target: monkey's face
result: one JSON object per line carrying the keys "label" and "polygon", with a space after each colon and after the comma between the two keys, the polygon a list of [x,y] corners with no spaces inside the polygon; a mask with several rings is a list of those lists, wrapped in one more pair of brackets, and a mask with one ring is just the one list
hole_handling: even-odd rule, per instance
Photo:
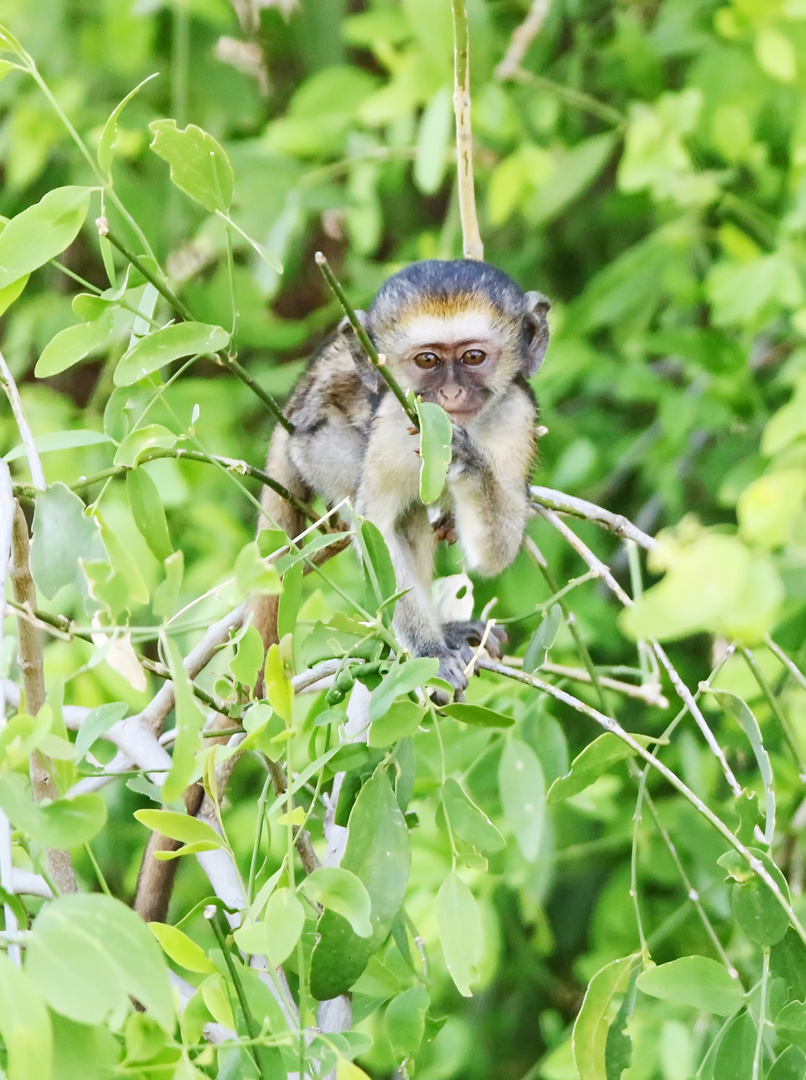
{"label": "monkey's face", "polygon": [[427,401],[440,405],[457,425],[464,425],[477,415],[496,390],[511,380],[513,344],[503,330],[499,313],[474,296],[472,304],[458,302],[458,298],[452,298],[439,304],[415,305],[400,312],[393,327],[379,329],[375,336],[379,351],[384,352],[399,381]]}

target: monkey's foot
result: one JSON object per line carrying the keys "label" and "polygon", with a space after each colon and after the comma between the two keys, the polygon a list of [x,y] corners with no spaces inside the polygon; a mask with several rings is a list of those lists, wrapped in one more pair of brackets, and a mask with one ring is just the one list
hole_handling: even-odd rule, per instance
{"label": "monkey's foot", "polygon": [[457,539],[457,534],[455,528],[455,524],[452,515],[448,513],[443,515],[433,523],[433,530],[438,541],[445,541],[451,544],[455,543]]}
{"label": "monkey's foot", "polygon": [[437,673],[437,677],[449,683],[454,689],[453,695],[437,689],[430,689],[429,693],[435,705],[440,706],[448,704],[453,700],[464,701],[464,691],[469,680],[465,674],[465,668],[473,655],[470,651],[464,658],[461,650],[452,650],[439,656],[439,667]]}
{"label": "monkey's foot", "polygon": [[[469,662],[474,652],[482,642],[487,624],[482,620],[463,621],[451,622],[444,625],[443,632],[446,642],[450,649],[463,653],[466,649],[468,653],[465,665]],[[500,660],[502,655],[502,647],[509,641],[504,627],[494,625],[487,635],[484,645],[484,649],[492,660]]]}

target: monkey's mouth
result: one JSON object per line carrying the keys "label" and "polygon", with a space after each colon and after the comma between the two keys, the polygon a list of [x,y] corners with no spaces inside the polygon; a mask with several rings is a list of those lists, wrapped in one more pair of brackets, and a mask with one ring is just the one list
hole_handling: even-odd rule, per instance
{"label": "monkey's mouth", "polygon": [[448,415],[452,422],[460,426],[463,426],[472,420],[477,415],[479,410],[477,408],[473,409],[454,410],[448,409],[443,406],[444,410]]}

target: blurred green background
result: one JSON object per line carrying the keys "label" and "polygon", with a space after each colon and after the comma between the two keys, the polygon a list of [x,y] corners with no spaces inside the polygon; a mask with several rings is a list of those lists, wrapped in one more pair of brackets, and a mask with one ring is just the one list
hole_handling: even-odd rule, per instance
{"label": "blurred green background", "polygon": [[[609,595],[589,581],[569,601],[597,665],[636,665],[627,630],[677,640],[669,649],[691,687],[710,673],[714,635],[740,635],[753,651],[806,754],[806,695],[763,644],[765,633],[802,659],[806,620],[806,1],[794,0],[552,0],[517,69],[499,68],[530,6],[513,0],[468,0],[477,192],[486,259],[552,299],[552,343],[535,383],[545,427],[535,480],[624,513],[649,533],[677,524],[653,569],[669,575],[625,628]],[[166,116],[202,127],[222,143],[235,171],[234,222],[263,247],[264,259],[236,232],[232,273],[238,358],[265,387],[282,399],[311,351],[339,318],[312,258],[324,250],[357,307],[366,305],[387,275],[414,259],[460,257],[461,233],[453,172],[452,33],[448,0],[36,0],[2,0],[1,18],[28,50],[72,125],[94,151],[112,108],[140,81],[156,73],[120,114],[113,184],[197,320],[231,326],[232,304],[225,226],[170,184],[167,164],[149,150],[149,121]],[[589,790],[552,811],[540,857],[531,865],[509,850],[474,880],[486,932],[482,990],[464,1003],[439,969],[435,1002],[449,1019],[417,1071],[427,1080],[574,1076],[565,1036],[593,972],[639,945],[629,892],[635,786],[625,775],[605,775]],[[92,222],[103,210],[97,193],[82,233],[60,260],[38,272],[0,321],[0,341],[36,436],[73,428],[103,431],[123,411],[135,417],[146,399],[113,397],[112,373],[125,339],[51,379],[35,380],[32,368],[53,335],[74,324],[75,276],[103,290],[109,286]],[[152,466],[185,567],[179,607],[229,576],[236,555],[252,536],[256,512],[240,488],[209,466],[163,461]],[[10,218],[59,185],[97,183],[77,147],[33,79],[11,71],[0,81],[0,213]],[[192,429],[207,451],[261,464],[270,424],[258,399],[227,373],[201,360],[162,393],[148,420]],[[649,818],[638,829],[635,848],[647,929],[656,960],[713,951]],[[755,972],[758,958],[735,935],[714,836],[689,806],[669,797],[659,804],[691,877],[735,962]],[[682,1080],[695,1070],[702,1037],[680,1012],[647,1006],[637,1019],[631,1080]],[[797,770],[774,722],[769,702],[741,658],[733,657],[719,678],[754,705],[775,759],[784,864],[798,900],[803,868],[789,820],[800,799]],[[550,781],[595,734],[581,717],[507,686],[497,705],[516,714]],[[112,699],[145,702],[105,664],[91,664],[92,645],[54,641],[45,653],[49,677],[65,679],[65,700],[91,706]],[[501,617],[526,617],[510,627],[511,648],[522,653],[548,589],[524,555],[501,579],[477,584],[478,606],[496,594]],[[109,797],[119,828],[95,848],[116,895],[131,896],[144,837],[130,816],[136,797],[126,790]],[[99,514],[134,563],[148,597],[163,572],[134,527],[122,484],[105,488]],[[432,827],[415,836],[411,913],[429,939],[432,896],[445,872],[444,843]],[[691,731],[677,738],[667,758],[699,795],[722,799],[715,764]],[[111,463],[111,449],[94,445],[44,455],[47,479],[69,483]],[[529,526],[561,583],[586,569],[545,523]],[[658,733],[673,714],[619,698],[617,715],[627,729]],[[738,725],[721,721],[719,739],[748,786],[760,786]],[[249,834],[260,777],[244,769],[230,813],[235,839],[240,814]],[[474,732],[448,742],[453,767],[468,771],[488,743]],[[417,737],[419,793],[427,796],[439,777],[428,735]],[[579,533],[629,581],[616,539],[583,525]],[[472,772],[473,795],[488,812],[495,803],[494,770],[482,761]],[[198,870],[186,868],[175,903],[184,910],[203,892]],[[343,587],[358,588],[356,563],[348,552],[330,567]],[[578,665],[570,635],[562,629],[550,659]],[[10,411],[0,413],[0,451],[19,442]],[[134,625],[157,623],[144,601],[130,609]],[[364,1063],[381,1077],[389,1062],[380,1049]],[[112,225],[133,240],[107,204]]]}

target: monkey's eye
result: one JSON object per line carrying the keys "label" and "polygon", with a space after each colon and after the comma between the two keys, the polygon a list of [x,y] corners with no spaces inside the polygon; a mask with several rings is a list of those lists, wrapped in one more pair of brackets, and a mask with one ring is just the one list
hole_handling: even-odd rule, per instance
{"label": "monkey's eye", "polygon": [[472,366],[481,364],[486,358],[486,353],[479,349],[472,349],[466,351],[461,358],[461,363]]}
{"label": "monkey's eye", "polygon": [[414,357],[414,361],[417,366],[422,369],[427,369],[434,368],[439,362],[439,356],[433,352],[423,352],[418,354]]}

